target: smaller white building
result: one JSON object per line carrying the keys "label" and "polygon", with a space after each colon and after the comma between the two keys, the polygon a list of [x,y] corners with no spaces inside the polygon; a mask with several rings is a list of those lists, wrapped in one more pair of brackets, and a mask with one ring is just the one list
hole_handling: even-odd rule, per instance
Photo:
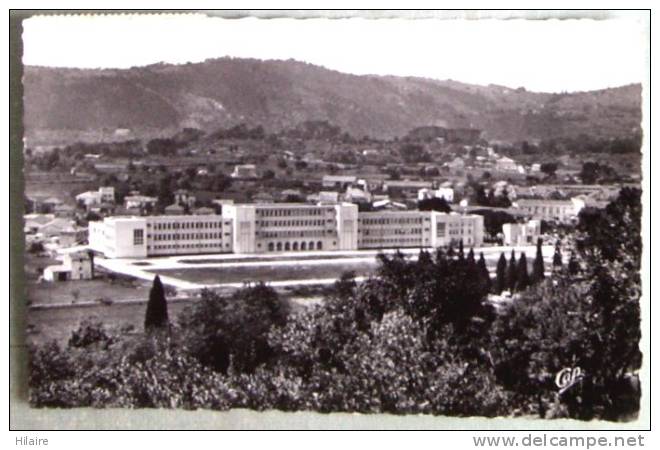
{"label": "smaller white building", "polygon": [[115,192],[114,187],[110,186],[106,187],[101,187],[96,191],[87,191],[75,196],[77,202],[87,208],[101,205],[103,203],[109,203],[111,204],[115,202]]}
{"label": "smaller white building", "polygon": [[74,253],[69,253],[64,255],[62,265],[57,265],[49,266],[44,269],[44,280],[49,281],[89,280],[93,278],[93,262],[90,256],[87,252],[78,252]]}
{"label": "smaller white building", "polygon": [[531,220],[523,224],[512,223],[504,224],[502,228],[504,236],[504,245],[532,245],[536,243],[541,234],[541,220]]}
{"label": "smaller white building", "polygon": [[124,198],[125,204],[126,209],[143,209],[154,208],[158,200],[156,197],[147,196],[141,195],[131,195]]}
{"label": "smaller white building", "polygon": [[441,187],[437,189],[431,189],[425,188],[418,190],[418,200],[421,200],[435,198],[444,198],[448,203],[452,203],[454,200],[454,189],[449,187]]}
{"label": "smaller white building", "polygon": [[245,164],[243,165],[239,165],[235,166],[233,171],[231,175],[232,178],[241,179],[252,179],[257,178],[257,172],[255,164]]}
{"label": "smaller white building", "polygon": [[506,157],[502,157],[496,160],[496,169],[500,171],[509,172],[518,172],[518,165],[512,158]]}

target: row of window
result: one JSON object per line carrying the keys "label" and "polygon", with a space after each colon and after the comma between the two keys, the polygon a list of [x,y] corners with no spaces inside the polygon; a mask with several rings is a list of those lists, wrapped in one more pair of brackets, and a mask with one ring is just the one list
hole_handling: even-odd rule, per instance
{"label": "row of window", "polygon": [[334,225],[334,220],[332,219],[324,220],[269,220],[257,221],[256,224],[257,226],[268,227],[298,226],[323,226],[327,223],[329,225]]}
{"label": "row of window", "polygon": [[561,207],[556,207],[534,206],[528,206],[522,208],[532,213],[551,214],[566,214],[568,209],[573,209],[570,207],[563,206]]}
{"label": "row of window", "polygon": [[[422,228],[413,228],[409,229],[395,228],[379,228],[377,229],[367,230],[361,231],[363,235],[397,235],[418,235],[422,234]],[[429,232],[429,228],[425,228],[424,231]]]}
{"label": "row of window", "polygon": [[[392,238],[380,239],[360,239],[358,243],[359,246],[369,246],[373,245],[384,246],[389,246],[393,247],[400,246],[410,246],[422,244],[422,238]],[[423,242],[428,245],[428,238],[424,238]]]}
{"label": "row of window", "polygon": [[[172,234],[154,234],[154,241],[183,240],[189,240],[194,239],[198,240],[203,239],[222,239],[222,233],[183,233],[181,234],[176,233]],[[230,236],[230,233],[227,232],[223,234],[226,236]],[[152,235],[148,235],[149,239]]]}
{"label": "row of window", "polygon": [[[269,252],[278,251],[296,251],[319,250],[323,250],[323,241],[303,241],[301,242],[295,241],[293,242],[270,242],[266,245]],[[333,242],[333,245],[336,245],[336,242]]]}
{"label": "row of window", "polygon": [[364,225],[385,224],[421,224],[423,220],[429,221],[430,219],[427,217],[424,218],[420,217],[395,217],[391,218],[361,218],[357,219]]}
{"label": "row of window", "polygon": [[[153,225],[154,229],[159,230],[186,229],[203,229],[222,228],[223,225],[221,221],[215,221],[213,222],[177,222],[155,223]],[[231,222],[225,222],[225,226],[230,226]],[[146,226],[151,227],[150,222]]]}
{"label": "row of window", "polygon": [[[202,248],[215,249],[222,248],[221,243],[199,243],[195,244],[174,244],[160,245],[148,246],[148,250],[162,250],[185,249],[198,249]],[[229,248],[231,244],[226,243],[224,248]]]}
{"label": "row of window", "polygon": [[294,208],[290,209],[258,209],[255,214],[265,217],[279,217],[302,216],[318,216],[323,215],[327,212],[331,212],[334,211],[330,209],[308,208]]}
{"label": "row of window", "polygon": [[292,237],[322,237],[328,234],[333,234],[336,232],[333,230],[320,230],[293,230],[271,231],[260,231],[255,232],[255,236],[262,238],[269,238]]}

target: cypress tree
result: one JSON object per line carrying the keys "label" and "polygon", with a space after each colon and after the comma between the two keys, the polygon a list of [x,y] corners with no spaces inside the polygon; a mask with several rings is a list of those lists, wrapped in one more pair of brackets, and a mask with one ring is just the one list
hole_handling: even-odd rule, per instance
{"label": "cypress tree", "polygon": [[561,252],[560,247],[560,243],[558,240],[555,247],[555,251],[553,257],[553,270],[560,270],[562,266],[563,265]]}
{"label": "cypress tree", "polygon": [[573,251],[572,250],[568,264],[568,270],[570,275],[577,275],[581,270],[580,266],[575,255]]}
{"label": "cypress tree", "polygon": [[516,289],[521,291],[527,288],[529,284],[529,277],[526,256],[524,252],[523,252],[518,262],[518,270],[516,284]]}
{"label": "cypress tree", "polygon": [[453,246],[453,242],[454,241],[450,242],[447,252],[447,257],[452,260],[455,255],[455,252]]}
{"label": "cypress tree", "polygon": [[474,254],[473,248],[470,248],[469,253],[468,251],[467,262],[469,267],[473,267],[474,266],[476,267],[475,255]]}
{"label": "cypress tree", "polygon": [[512,294],[516,288],[517,280],[517,273],[518,269],[516,263],[515,252],[516,251],[512,250],[510,259],[508,264],[507,281],[507,286]]}
{"label": "cypress tree", "polygon": [[145,330],[149,331],[154,329],[163,328],[168,325],[168,313],[164,290],[162,283],[158,275],[154,279],[152,287],[149,294],[149,300],[147,306],[145,317]]}
{"label": "cypress tree", "polygon": [[458,254],[459,260],[464,260],[464,252],[463,239],[459,240],[459,245]]}
{"label": "cypress tree", "polygon": [[485,260],[483,252],[481,252],[477,267],[482,280],[489,293],[492,288],[492,283],[488,269]]}
{"label": "cypress tree", "polygon": [[496,273],[496,293],[500,294],[506,289],[507,285],[506,277],[507,271],[507,262],[504,254],[502,252],[497,264]]}
{"label": "cypress tree", "polygon": [[536,255],[533,265],[533,269],[532,280],[533,283],[537,283],[543,280],[545,276],[544,273],[544,264],[542,250],[542,239],[538,238],[537,242]]}

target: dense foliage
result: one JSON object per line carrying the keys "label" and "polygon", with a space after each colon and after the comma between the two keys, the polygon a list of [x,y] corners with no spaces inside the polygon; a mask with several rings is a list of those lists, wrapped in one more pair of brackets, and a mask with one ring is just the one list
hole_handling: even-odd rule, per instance
{"label": "dense foliage", "polygon": [[[555,262],[552,277],[543,277],[543,266],[536,257],[530,275],[525,254],[501,255],[496,279],[492,281],[484,258],[462,248],[420,253],[416,260],[398,254],[380,256],[377,274],[358,285],[348,272],[328,291],[322,303],[293,310],[271,287],[261,284],[247,286],[228,297],[208,291],[181,313],[169,329],[140,333],[129,330],[112,330],[97,321],[84,321],[64,349],[53,343],[31,350],[30,397],[34,406],[159,407],[227,409],[238,407],[264,409],[442,414],[463,416],[531,415],[541,417],[603,418],[620,421],[634,416],[639,407],[640,390],[636,373],[640,366],[639,254],[627,249],[638,249],[639,212],[638,192],[626,191],[602,213],[608,222],[631,232],[627,233],[590,228],[601,219],[583,218],[575,257],[582,270],[574,274]],[[560,394],[554,380],[558,370],[579,366],[585,375],[581,382]],[[508,301],[495,303],[488,296],[491,289],[496,293],[506,290],[516,292]],[[562,260],[559,245],[556,259]]]}

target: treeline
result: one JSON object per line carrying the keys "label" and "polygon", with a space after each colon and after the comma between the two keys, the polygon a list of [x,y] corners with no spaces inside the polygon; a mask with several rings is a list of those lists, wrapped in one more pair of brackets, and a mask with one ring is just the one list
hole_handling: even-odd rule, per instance
{"label": "treeline", "polygon": [[613,138],[602,138],[584,134],[573,137],[572,136],[540,140],[537,144],[526,141],[518,142],[512,145],[500,146],[496,148],[505,154],[513,156],[522,154],[527,155],[550,155],[573,154],[577,155],[590,154],[624,154],[637,153],[641,152],[642,137],[641,133],[635,133],[630,135]]}

